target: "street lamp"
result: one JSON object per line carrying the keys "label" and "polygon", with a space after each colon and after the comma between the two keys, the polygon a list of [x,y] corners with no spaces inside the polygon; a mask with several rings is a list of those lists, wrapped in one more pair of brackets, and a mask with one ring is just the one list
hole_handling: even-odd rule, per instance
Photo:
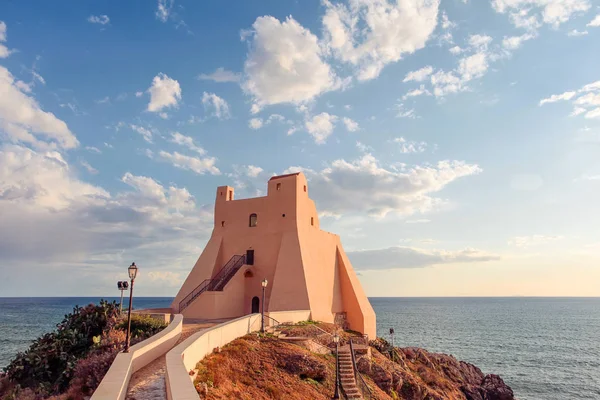
{"label": "street lamp", "polygon": [[265,297],[265,291],[268,284],[268,280],[266,278],[261,282],[262,286],[262,301],[261,320],[261,333],[264,333],[264,317]]}
{"label": "street lamp", "polygon": [[392,347],[394,347],[395,346],[394,341],[394,332],[395,334],[394,328],[390,328],[389,330],[390,336],[391,334]]}
{"label": "street lamp", "polygon": [[129,277],[131,281],[130,296],[129,302],[128,317],[128,323],[124,353],[128,353],[129,351],[130,342],[131,324],[132,299],[134,282],[138,269],[133,261],[132,264],[128,267],[128,271]]}
{"label": "street lamp", "polygon": [[334,395],[332,399],[339,399],[339,339],[340,339],[337,333],[338,332],[336,332],[333,338],[334,342],[336,345],[336,373],[335,390]]}
{"label": "street lamp", "polygon": [[122,312],[122,308],[123,294],[124,291],[128,290],[129,283],[126,281],[118,281],[117,284],[117,286],[121,293],[120,298],[120,303],[119,316]]}

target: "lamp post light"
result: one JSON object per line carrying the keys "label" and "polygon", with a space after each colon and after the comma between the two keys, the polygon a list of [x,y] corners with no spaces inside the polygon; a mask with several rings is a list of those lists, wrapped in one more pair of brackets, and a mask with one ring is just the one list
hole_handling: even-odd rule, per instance
{"label": "lamp post light", "polygon": [[268,280],[266,278],[261,282],[262,288],[262,300],[261,319],[261,333],[264,333],[264,317],[265,297],[265,291],[268,284]]}
{"label": "lamp post light", "polygon": [[130,294],[128,314],[128,322],[125,347],[124,353],[128,353],[129,351],[130,342],[131,324],[132,299],[134,281],[138,271],[138,268],[133,261],[132,264],[128,267],[128,271],[129,277],[131,281]]}
{"label": "lamp post light", "polygon": [[338,332],[336,332],[333,338],[334,341],[336,345],[336,373],[335,390],[334,395],[332,399],[339,399],[339,346],[339,339],[340,339],[337,333]]}
{"label": "lamp post light", "polygon": [[129,283],[126,281],[118,281],[117,284],[117,286],[121,293],[120,296],[120,301],[119,316],[122,312],[123,292],[127,290],[128,290]]}

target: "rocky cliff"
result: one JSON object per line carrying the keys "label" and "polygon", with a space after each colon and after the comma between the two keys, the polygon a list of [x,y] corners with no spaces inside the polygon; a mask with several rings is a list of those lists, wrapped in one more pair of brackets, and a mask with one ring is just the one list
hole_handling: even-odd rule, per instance
{"label": "rocky cliff", "polygon": [[[311,336],[310,327],[289,327],[286,340],[292,335],[312,338],[305,341],[296,341],[282,340],[271,335],[248,335],[235,341],[207,357],[197,365],[198,377],[194,380],[201,399],[331,399],[335,385],[335,356],[324,351],[323,345],[333,347],[332,343],[325,343],[322,333]],[[357,366],[372,394],[371,399],[440,400],[444,399],[483,400],[515,400],[512,390],[496,375],[486,375],[474,365],[461,361],[449,355],[432,353],[416,348],[397,348],[393,350],[383,339],[371,341],[368,350],[357,356]],[[352,334],[343,332],[341,341],[345,343]],[[331,326],[320,324],[320,328],[331,330]]]}

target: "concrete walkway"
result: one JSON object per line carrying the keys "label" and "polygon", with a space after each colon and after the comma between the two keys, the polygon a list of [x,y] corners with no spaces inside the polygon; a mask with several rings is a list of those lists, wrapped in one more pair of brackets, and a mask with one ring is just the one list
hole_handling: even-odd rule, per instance
{"label": "concrete walkway", "polygon": [[[130,380],[126,399],[131,400],[166,400],[165,378],[166,364],[166,356],[163,355],[135,373]],[[193,334],[199,331],[221,323],[221,321],[184,320],[182,334],[179,340],[175,346],[183,341]]]}

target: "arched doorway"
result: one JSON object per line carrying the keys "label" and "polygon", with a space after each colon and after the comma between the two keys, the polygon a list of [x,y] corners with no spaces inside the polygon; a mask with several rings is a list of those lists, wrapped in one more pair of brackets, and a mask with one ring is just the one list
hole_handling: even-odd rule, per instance
{"label": "arched doorway", "polygon": [[252,309],[251,313],[258,313],[260,312],[259,308],[259,304],[260,302],[259,297],[256,296],[252,298]]}

